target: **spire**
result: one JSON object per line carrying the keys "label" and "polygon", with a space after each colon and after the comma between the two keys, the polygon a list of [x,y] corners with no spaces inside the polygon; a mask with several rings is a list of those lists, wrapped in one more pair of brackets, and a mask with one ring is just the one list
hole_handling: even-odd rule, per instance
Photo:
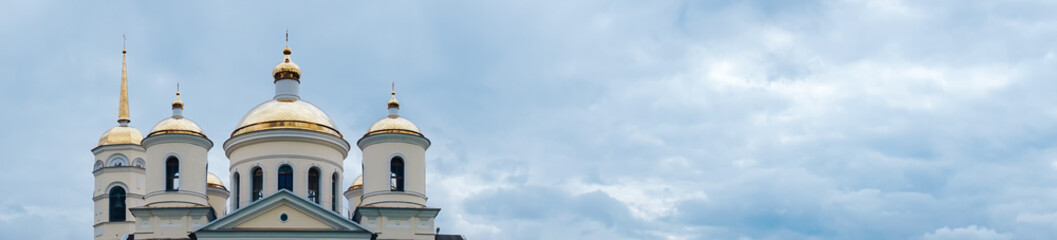
{"label": "spire", "polygon": [[395,99],[395,82],[393,82],[392,85],[391,98],[387,103],[387,107],[389,110],[389,115],[392,116],[398,116],[399,103],[400,102]]}
{"label": "spire", "polygon": [[123,35],[122,68],[121,84],[120,97],[119,114],[117,122],[122,126],[127,126],[130,121],[129,110],[127,82],[127,63],[126,59],[127,51],[125,48],[125,35]]}
{"label": "spire", "polygon": [[182,118],[182,111],[184,107],[183,103],[180,98],[179,82],[177,84],[176,99],[172,102],[173,118]]}

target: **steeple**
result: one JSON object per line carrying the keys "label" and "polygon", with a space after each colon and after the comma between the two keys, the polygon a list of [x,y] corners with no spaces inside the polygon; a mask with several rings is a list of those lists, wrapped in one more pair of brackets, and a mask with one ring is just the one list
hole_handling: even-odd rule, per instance
{"label": "steeple", "polygon": [[129,115],[127,77],[127,50],[124,49],[124,45],[123,43],[122,70],[118,121],[119,125],[103,133],[98,143],[99,146],[107,145],[130,144],[140,145],[144,135],[135,128],[129,126],[130,119]]}
{"label": "steeple", "polygon": [[126,59],[127,51],[125,48],[124,40],[125,36],[123,35],[122,68],[121,83],[120,97],[119,114],[117,122],[122,126],[127,126],[130,121],[129,106],[128,100],[127,77],[127,66]]}

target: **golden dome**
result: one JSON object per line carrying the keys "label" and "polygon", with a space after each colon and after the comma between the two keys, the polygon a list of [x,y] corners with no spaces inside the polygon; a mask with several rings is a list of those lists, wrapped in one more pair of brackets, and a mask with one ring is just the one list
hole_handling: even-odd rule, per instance
{"label": "golden dome", "polygon": [[207,186],[210,187],[218,188],[222,189],[227,190],[225,186],[223,184],[220,178],[215,175],[214,173],[210,172],[208,172],[207,177]]}
{"label": "golden dome", "polygon": [[178,108],[182,109],[184,107],[184,103],[180,100],[179,95],[180,95],[179,90],[176,94],[177,97],[176,98],[172,103],[172,107],[174,108]]}
{"label": "golden dome", "polygon": [[297,99],[295,100],[291,99],[277,100],[273,99],[265,102],[251,109],[240,121],[236,130],[232,132],[232,137],[246,133],[272,129],[300,129],[320,132],[342,137],[341,133],[335,128],[335,124],[327,114],[317,107],[306,101]]}
{"label": "golden dome", "polygon": [[274,80],[286,79],[290,79],[299,80],[301,73],[299,66],[291,61],[290,55],[293,51],[289,48],[285,48],[283,51],[285,57],[284,61],[278,64],[273,70],[273,74]]}
{"label": "golden dome", "polygon": [[363,187],[363,183],[362,182],[363,178],[362,174],[361,174],[354,180],[352,184],[349,188],[348,190],[351,190],[360,189]]}
{"label": "golden dome", "polygon": [[195,135],[203,137],[206,137],[201,128],[194,122],[186,118],[179,116],[174,116],[169,118],[164,119],[154,126],[154,127],[148,135],[148,137],[153,135],[174,133],[179,134],[186,134]]}
{"label": "golden dome", "polygon": [[390,111],[388,116],[375,122],[368,130],[364,137],[384,133],[401,133],[425,137],[420,133],[419,129],[415,124],[408,120],[399,116],[398,112],[399,108],[399,103],[395,98],[395,82],[394,84],[394,89],[391,93],[391,98],[387,103],[387,107]]}
{"label": "golden dome", "polygon": [[396,115],[390,115],[376,122],[368,129],[368,131],[363,137],[384,133],[401,133],[419,136],[425,136],[419,132],[419,128],[409,120]]}
{"label": "golden dome", "polygon": [[391,99],[387,102],[387,108],[399,108],[399,101],[395,99],[395,90],[390,94],[392,95]]}
{"label": "golden dome", "polygon": [[110,129],[103,133],[99,140],[98,145],[102,146],[103,145],[129,144],[133,144],[140,145],[143,138],[142,133],[137,129],[132,127],[124,126],[117,126]]}

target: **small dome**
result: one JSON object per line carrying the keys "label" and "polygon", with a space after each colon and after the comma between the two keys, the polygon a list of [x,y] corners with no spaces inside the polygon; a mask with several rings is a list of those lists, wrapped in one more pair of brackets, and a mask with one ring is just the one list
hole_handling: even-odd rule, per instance
{"label": "small dome", "polygon": [[319,108],[308,102],[303,100],[277,100],[273,99],[260,104],[249,111],[240,121],[236,129],[232,134],[232,137],[242,134],[252,132],[273,129],[300,129],[321,132],[334,135],[342,138],[342,136],[329,116]]}
{"label": "small dome", "polygon": [[148,137],[153,135],[174,133],[179,134],[186,134],[195,135],[203,137],[206,137],[202,129],[194,122],[186,118],[178,116],[168,118],[164,119],[154,126],[154,127],[148,135]]}
{"label": "small dome", "polygon": [[363,177],[361,173],[354,181],[348,190],[350,190],[361,189],[363,186],[363,182],[362,184]]}
{"label": "small dome", "polygon": [[383,133],[401,133],[419,136],[424,136],[416,125],[409,120],[395,115],[390,115],[374,123],[368,130],[364,137]]}
{"label": "small dome", "polygon": [[124,126],[118,126],[110,129],[103,133],[99,140],[98,146],[106,145],[127,144],[133,144],[137,145],[141,144],[143,137],[142,133],[137,129],[132,127]]}
{"label": "small dome", "polygon": [[290,56],[292,50],[286,47],[283,52],[285,56],[285,58],[281,63],[277,64],[273,70],[273,74],[274,80],[286,79],[290,79],[299,80],[301,73],[299,66],[291,61]]}
{"label": "small dome", "polygon": [[171,104],[173,108],[178,108],[182,109],[184,107],[184,103],[179,99],[179,92],[177,92],[177,97]]}
{"label": "small dome", "polygon": [[396,92],[395,91],[395,83],[394,81],[393,88],[394,88],[392,92],[391,93],[391,98],[387,103],[387,108],[392,109],[394,108],[399,109],[399,102],[395,97]]}
{"label": "small dome", "polygon": [[395,99],[395,82],[394,84],[394,89],[391,93],[391,98],[387,103],[387,107],[389,111],[389,115],[388,116],[377,121],[370,127],[364,137],[385,133],[401,133],[424,137],[424,135],[420,133],[419,128],[409,120],[401,117],[398,114],[400,102]]}
{"label": "small dome", "polygon": [[210,172],[208,172],[207,177],[207,186],[210,187],[218,188],[222,189],[227,190],[225,186],[223,184],[220,178],[215,175],[214,173]]}

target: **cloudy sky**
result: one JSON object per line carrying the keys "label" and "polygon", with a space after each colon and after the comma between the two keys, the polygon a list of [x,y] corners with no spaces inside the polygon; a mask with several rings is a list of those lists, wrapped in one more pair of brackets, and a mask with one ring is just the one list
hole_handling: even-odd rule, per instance
{"label": "cloudy sky", "polygon": [[[284,28],[289,28],[293,60],[303,68],[302,96],[328,112],[351,143],[374,121],[384,116],[391,81],[395,82],[404,116],[416,122],[433,144],[427,153],[429,205],[443,208],[436,225],[446,233],[461,233],[472,239],[1036,239],[1057,236],[1057,153],[1057,3],[1040,1],[934,1],[856,0],[813,2],[731,0],[727,1],[525,1],[320,2],[309,6],[296,2],[183,2],[5,1],[0,12],[0,125],[0,143],[5,173],[0,176],[0,239],[88,239],[92,233],[92,150],[102,132],[116,124],[123,33],[127,35],[132,125],[145,132],[168,115],[176,83],[181,83],[186,116],[202,126],[215,144],[224,142],[245,112],[274,94],[270,71],[282,58]],[[210,151],[209,169],[228,180],[228,163],[219,144]],[[346,159],[345,186],[361,171],[358,148]]]}

